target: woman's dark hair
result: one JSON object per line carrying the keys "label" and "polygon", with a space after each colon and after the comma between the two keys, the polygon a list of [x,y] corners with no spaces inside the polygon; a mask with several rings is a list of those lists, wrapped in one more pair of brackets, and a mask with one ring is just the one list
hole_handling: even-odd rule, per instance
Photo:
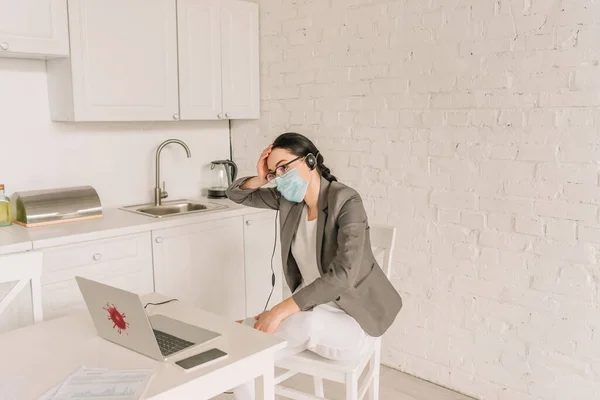
{"label": "woman's dark hair", "polygon": [[331,182],[337,180],[336,176],[332,175],[330,169],[323,164],[324,158],[312,141],[306,137],[297,133],[289,132],[280,135],[274,140],[272,149],[282,148],[287,150],[299,157],[304,157],[310,154],[316,155],[317,163],[317,170],[323,178]]}

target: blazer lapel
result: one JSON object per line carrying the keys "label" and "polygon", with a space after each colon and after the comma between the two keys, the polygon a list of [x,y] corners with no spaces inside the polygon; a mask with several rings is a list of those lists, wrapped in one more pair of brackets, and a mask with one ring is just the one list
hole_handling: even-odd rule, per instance
{"label": "blazer lapel", "polygon": [[328,197],[330,182],[325,179],[321,177],[321,186],[319,196],[319,200],[318,205],[319,209],[317,221],[316,244],[316,259],[319,271],[322,276],[324,273],[322,265],[322,249],[323,243],[324,229],[326,222],[328,214]]}
{"label": "blazer lapel", "polygon": [[294,238],[298,228],[304,205],[304,201],[293,205],[290,209],[288,213],[282,226],[281,237],[282,251],[285,256],[283,260],[283,267],[287,268],[291,248],[291,244]]}

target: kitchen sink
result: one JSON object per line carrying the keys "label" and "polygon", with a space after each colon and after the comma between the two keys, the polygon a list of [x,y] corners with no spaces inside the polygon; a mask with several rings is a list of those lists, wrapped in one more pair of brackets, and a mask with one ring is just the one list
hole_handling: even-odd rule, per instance
{"label": "kitchen sink", "polygon": [[163,201],[161,205],[157,206],[152,203],[146,204],[128,206],[120,209],[132,212],[157,218],[203,212],[227,208],[227,206],[219,204],[207,202],[203,203],[186,200],[177,200],[173,201]]}

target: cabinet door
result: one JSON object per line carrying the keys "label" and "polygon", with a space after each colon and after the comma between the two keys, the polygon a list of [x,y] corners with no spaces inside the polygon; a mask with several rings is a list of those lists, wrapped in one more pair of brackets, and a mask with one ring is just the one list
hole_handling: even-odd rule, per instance
{"label": "cabinet door", "polygon": [[16,57],[69,56],[67,9],[66,0],[0,0],[0,56],[5,55]]}
{"label": "cabinet door", "polygon": [[154,290],[152,267],[152,256],[151,233],[144,233],[72,245],[60,246],[43,250],[42,299],[44,311],[44,319],[50,319],[66,315],[77,310],[85,309],[85,305],[74,276],[80,276],[140,294],[150,293]]}
{"label": "cabinet door", "polygon": [[198,1],[194,0],[177,0],[178,23],[180,114],[182,120],[212,120],[219,119],[222,112],[221,59],[219,2],[215,0]]}
{"label": "cabinet door", "polygon": [[153,231],[153,242],[155,285],[156,292],[178,299],[210,312],[235,320],[244,318],[246,312],[245,305],[244,251],[242,217],[236,217]]}
{"label": "cabinet door", "polygon": [[69,9],[74,120],[81,121],[118,121],[171,120],[179,118],[177,60],[176,0],[69,0]]}
{"label": "cabinet door", "polygon": [[223,83],[223,108],[226,118],[233,119],[258,119],[260,115],[259,77],[258,18],[258,4],[241,1],[226,0],[221,2],[221,32]]}
{"label": "cabinet door", "polygon": [[[247,316],[255,316],[264,310],[272,288],[272,274],[275,273],[275,286],[268,305],[268,310],[282,301],[284,283],[282,274],[281,261],[281,254],[279,236],[279,227],[276,220],[275,212],[271,211],[244,216],[244,247],[246,275],[246,310]],[[271,259],[273,267],[271,271]],[[277,235],[277,242],[274,241]]]}

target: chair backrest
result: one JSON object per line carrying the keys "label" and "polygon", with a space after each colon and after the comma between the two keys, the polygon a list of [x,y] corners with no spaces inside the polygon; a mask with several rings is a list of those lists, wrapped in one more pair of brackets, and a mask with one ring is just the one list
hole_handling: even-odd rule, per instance
{"label": "chair backrest", "polygon": [[30,252],[13,254],[0,256],[0,283],[17,282],[17,283],[0,302],[0,315],[7,309],[10,304],[25,287],[29,283],[31,286],[32,303],[34,322],[41,322],[43,318],[41,294],[42,254],[41,252],[30,251]]}
{"label": "chair backrest", "polygon": [[391,277],[392,267],[392,261],[393,249],[395,244],[396,228],[394,227],[382,225],[371,225],[370,234],[371,245],[376,258],[383,254],[383,262],[381,266],[388,279]]}

